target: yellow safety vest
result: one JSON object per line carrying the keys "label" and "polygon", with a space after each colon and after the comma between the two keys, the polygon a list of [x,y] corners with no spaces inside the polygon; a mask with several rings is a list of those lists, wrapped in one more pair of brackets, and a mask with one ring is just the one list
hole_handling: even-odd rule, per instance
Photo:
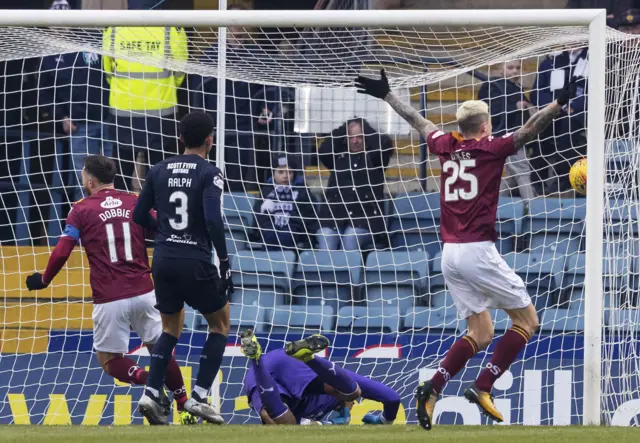
{"label": "yellow safety vest", "polygon": [[124,57],[130,57],[136,60],[146,59],[149,63],[160,64],[163,59],[178,61],[186,61],[188,57],[187,38],[183,28],[167,27],[110,27],[103,33],[103,50],[116,56],[103,56],[103,67],[110,85],[110,105],[112,114],[118,116],[161,116],[174,114],[177,103],[177,87],[181,85],[185,77],[184,73],[165,69],[139,61],[131,61]]}

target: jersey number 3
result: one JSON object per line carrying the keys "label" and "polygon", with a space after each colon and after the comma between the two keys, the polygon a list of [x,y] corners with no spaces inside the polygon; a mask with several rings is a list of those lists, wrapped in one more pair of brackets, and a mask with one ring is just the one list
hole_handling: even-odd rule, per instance
{"label": "jersey number 3", "polygon": [[[461,200],[472,200],[478,195],[478,184],[477,177],[464,169],[469,168],[474,168],[476,163],[474,159],[470,160],[460,160],[459,164],[454,161],[446,161],[443,165],[443,172],[450,173],[450,176],[445,180],[444,187],[445,202],[453,202]],[[469,192],[458,188],[454,189],[452,188],[460,181],[469,183]]]}
{"label": "jersey number 3", "polygon": [[175,191],[170,195],[169,199],[170,203],[176,204],[175,212],[176,216],[175,218],[169,218],[169,223],[172,229],[179,231],[185,230],[188,226],[188,198],[187,194],[181,191]]}

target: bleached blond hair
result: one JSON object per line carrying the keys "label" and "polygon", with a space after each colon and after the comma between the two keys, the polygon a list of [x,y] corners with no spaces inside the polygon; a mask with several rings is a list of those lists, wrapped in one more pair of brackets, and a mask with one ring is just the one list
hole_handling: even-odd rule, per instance
{"label": "bleached blond hair", "polygon": [[489,121],[489,109],[486,102],[477,100],[468,100],[461,104],[456,113],[456,117],[460,132],[464,135],[474,135],[480,131],[482,123],[485,123]]}

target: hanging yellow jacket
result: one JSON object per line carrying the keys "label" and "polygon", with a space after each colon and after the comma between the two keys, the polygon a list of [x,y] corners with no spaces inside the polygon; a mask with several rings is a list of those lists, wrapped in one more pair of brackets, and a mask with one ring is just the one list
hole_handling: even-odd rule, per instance
{"label": "hanging yellow jacket", "polygon": [[183,28],[169,27],[110,27],[103,33],[103,50],[116,56],[103,55],[103,67],[110,85],[110,96],[109,101],[112,114],[118,116],[158,116],[174,114],[177,103],[177,87],[181,85],[185,77],[184,73],[158,67],[164,59],[182,63],[188,59],[187,39]]}

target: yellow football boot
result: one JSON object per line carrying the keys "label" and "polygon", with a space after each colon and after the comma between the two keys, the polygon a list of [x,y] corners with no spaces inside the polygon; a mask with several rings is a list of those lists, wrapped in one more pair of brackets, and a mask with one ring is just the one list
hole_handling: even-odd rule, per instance
{"label": "yellow football boot", "polygon": [[477,404],[481,408],[482,412],[493,420],[499,423],[503,422],[504,419],[501,413],[499,412],[494,403],[491,394],[487,392],[479,390],[474,383],[471,387],[465,390],[464,395],[469,402]]}
{"label": "yellow football boot", "polygon": [[432,429],[432,420],[434,416],[434,410],[439,394],[432,389],[430,380],[426,382],[423,382],[416,388],[415,397],[417,404],[417,414],[420,426],[427,431]]}
{"label": "yellow football boot", "polygon": [[252,359],[258,361],[262,353],[261,346],[256,337],[252,329],[248,329],[241,332],[240,336],[241,340],[241,351],[247,358]]}
{"label": "yellow football boot", "polygon": [[319,352],[325,349],[330,345],[329,340],[324,336],[317,334],[298,341],[290,342],[285,345],[285,353],[290,356],[302,362],[307,362],[313,358],[315,353]]}

